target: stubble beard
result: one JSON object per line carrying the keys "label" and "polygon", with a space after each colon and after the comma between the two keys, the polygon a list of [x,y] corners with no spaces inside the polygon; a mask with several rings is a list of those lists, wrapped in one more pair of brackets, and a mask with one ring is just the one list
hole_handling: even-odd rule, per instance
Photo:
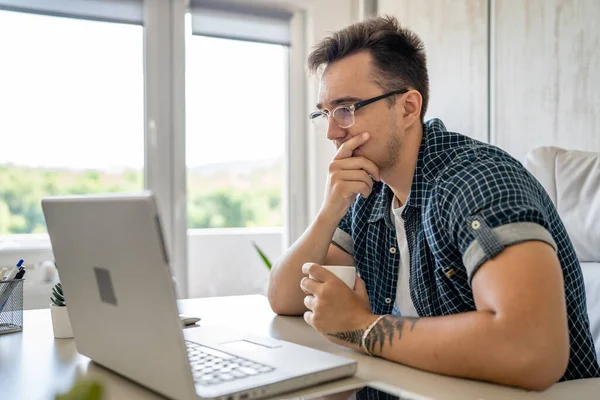
{"label": "stubble beard", "polygon": [[385,170],[391,170],[395,165],[399,157],[402,144],[401,140],[396,133],[396,116],[395,112],[393,112],[390,119],[390,123],[388,128],[388,132],[386,144],[386,155],[384,159],[379,167],[380,171]]}

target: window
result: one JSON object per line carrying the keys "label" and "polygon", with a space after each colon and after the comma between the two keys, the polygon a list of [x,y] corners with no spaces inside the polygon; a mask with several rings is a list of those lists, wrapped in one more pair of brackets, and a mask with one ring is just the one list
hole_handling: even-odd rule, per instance
{"label": "window", "polygon": [[282,199],[285,181],[285,147],[288,124],[289,15],[255,15],[257,10],[244,10],[243,18],[228,10],[205,8],[192,8],[192,28],[195,34],[186,37],[186,144],[188,228],[275,227],[283,227],[284,213]]}
{"label": "window", "polygon": [[143,27],[138,25],[67,18],[0,10],[0,37],[12,40],[0,40],[0,111],[0,235],[37,233],[46,231],[40,200],[47,195],[79,194],[139,190],[143,188],[144,134]]}
{"label": "window", "polygon": [[187,47],[186,150],[188,185],[188,228],[283,226],[282,198],[284,173],[284,142],[287,128],[286,121],[286,90],[287,46],[198,36],[192,36]]}
{"label": "window", "polygon": [[[228,272],[241,287],[237,289],[228,281],[226,286],[232,290],[249,290],[247,279],[263,280],[266,269],[250,243],[255,242],[273,259],[287,242],[299,236],[305,228],[310,193],[306,97],[309,87],[304,70],[304,52],[308,48],[307,35],[316,26],[334,26],[345,0],[336,0],[331,15],[314,14],[309,24],[302,0],[267,0],[258,6],[253,2],[202,0],[60,0],[0,0],[0,39],[0,56],[0,242],[0,266],[11,266],[21,257],[31,266],[27,284],[37,286],[36,266],[53,258],[39,201],[47,195],[128,191],[145,188],[155,192],[173,270],[176,276],[178,296],[199,295],[207,288],[203,274],[214,278],[219,265],[238,266]],[[37,300],[26,286],[26,303],[35,308],[47,306],[47,288],[41,288]],[[190,228],[238,227],[242,230],[190,229]],[[222,285],[211,285],[217,295],[223,295]]]}

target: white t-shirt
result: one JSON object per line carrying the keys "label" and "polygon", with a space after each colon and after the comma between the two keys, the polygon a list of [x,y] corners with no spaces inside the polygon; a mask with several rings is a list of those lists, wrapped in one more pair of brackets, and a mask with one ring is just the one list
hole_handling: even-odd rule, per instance
{"label": "white t-shirt", "polygon": [[399,206],[398,199],[394,196],[391,208],[397,235],[398,247],[401,256],[399,261],[398,278],[396,297],[396,305],[402,316],[413,317],[419,317],[411,298],[409,288],[410,264],[409,250],[406,235],[404,221],[401,216],[406,204]]}

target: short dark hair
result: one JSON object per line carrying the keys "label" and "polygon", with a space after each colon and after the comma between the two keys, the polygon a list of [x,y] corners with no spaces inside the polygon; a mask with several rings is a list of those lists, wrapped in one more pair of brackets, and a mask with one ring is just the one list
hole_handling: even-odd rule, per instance
{"label": "short dark hair", "polygon": [[378,16],[353,24],[326,37],[314,47],[308,58],[308,67],[311,72],[315,73],[328,64],[360,51],[369,51],[373,57],[376,74],[373,81],[387,91],[402,89],[410,87],[420,92],[422,97],[421,122],[427,110],[429,98],[429,80],[426,62],[426,56],[422,40],[412,31],[400,25],[396,18],[392,16]]}

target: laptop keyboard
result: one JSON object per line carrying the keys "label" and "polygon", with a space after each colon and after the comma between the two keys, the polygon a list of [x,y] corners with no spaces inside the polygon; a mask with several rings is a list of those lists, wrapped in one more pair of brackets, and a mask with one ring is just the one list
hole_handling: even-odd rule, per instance
{"label": "laptop keyboard", "polygon": [[272,367],[245,359],[189,341],[185,341],[194,379],[196,383],[203,385],[214,385],[222,382],[226,382],[266,373],[272,371]]}

